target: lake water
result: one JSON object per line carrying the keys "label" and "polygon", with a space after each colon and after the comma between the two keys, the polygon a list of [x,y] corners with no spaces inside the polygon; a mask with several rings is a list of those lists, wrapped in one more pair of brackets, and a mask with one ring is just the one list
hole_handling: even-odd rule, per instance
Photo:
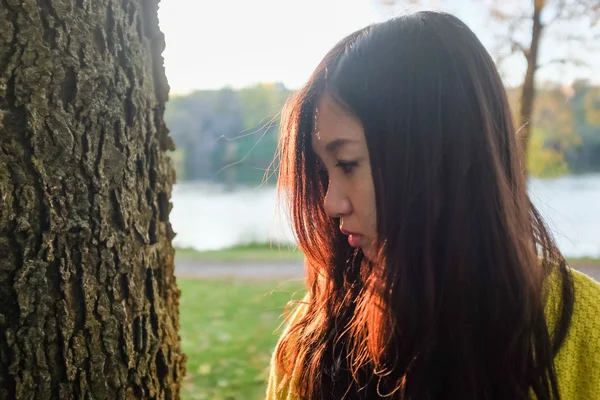
{"label": "lake water", "polygon": [[[269,241],[293,243],[291,231],[283,212],[277,207],[276,194],[274,187],[240,188],[231,190],[219,185],[203,183],[180,183],[175,186],[172,199],[174,206],[171,216],[171,222],[177,235],[173,244],[182,247],[191,247],[199,250],[218,249],[246,242],[265,242]],[[583,176],[568,176],[550,180],[532,179],[530,183],[530,196],[547,221],[564,254],[571,257],[600,256],[600,175],[585,175]]]}

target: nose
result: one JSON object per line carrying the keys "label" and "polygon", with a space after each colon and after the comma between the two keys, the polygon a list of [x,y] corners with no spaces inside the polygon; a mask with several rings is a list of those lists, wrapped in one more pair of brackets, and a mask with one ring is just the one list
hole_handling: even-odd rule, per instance
{"label": "nose", "polygon": [[330,180],[324,202],[325,211],[329,217],[336,218],[348,215],[352,212],[352,206],[350,200],[341,185],[335,183],[334,181]]}

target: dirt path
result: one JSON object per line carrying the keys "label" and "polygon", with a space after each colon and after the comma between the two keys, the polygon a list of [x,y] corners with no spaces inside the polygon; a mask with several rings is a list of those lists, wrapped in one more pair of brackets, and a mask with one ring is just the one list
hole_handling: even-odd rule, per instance
{"label": "dirt path", "polygon": [[[216,277],[220,278],[231,277],[253,279],[302,279],[304,275],[303,263],[298,261],[258,263],[227,263],[192,261],[176,261],[176,267],[175,271],[177,276],[188,277]],[[572,266],[576,269],[592,277],[600,283],[600,266],[588,265],[583,264]]]}

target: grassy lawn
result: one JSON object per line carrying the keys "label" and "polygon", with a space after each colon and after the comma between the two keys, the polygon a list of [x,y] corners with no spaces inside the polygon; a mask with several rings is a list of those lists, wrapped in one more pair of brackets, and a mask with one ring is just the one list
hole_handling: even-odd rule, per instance
{"label": "grassy lawn", "polygon": [[254,261],[258,262],[273,261],[301,261],[304,255],[297,248],[287,245],[283,245],[264,243],[253,243],[251,244],[239,245],[228,249],[209,251],[199,251],[187,248],[180,248],[176,249],[176,258],[180,260],[193,261],[237,262],[244,261]]}
{"label": "grassy lawn", "polygon": [[284,306],[291,299],[301,299],[304,292],[303,283],[299,281],[290,282],[258,281],[244,283],[240,280],[194,279],[186,279],[178,278],[178,285],[182,293],[180,304],[181,337],[183,350],[188,357],[187,374],[183,382],[182,399],[232,400],[251,400],[264,398],[268,376],[266,370],[279,333],[276,329],[281,325]]}

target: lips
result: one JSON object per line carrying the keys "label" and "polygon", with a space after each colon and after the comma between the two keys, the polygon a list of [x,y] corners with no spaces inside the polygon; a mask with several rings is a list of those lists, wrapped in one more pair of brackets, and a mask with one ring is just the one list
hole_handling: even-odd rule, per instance
{"label": "lips", "polygon": [[347,236],[348,236],[348,242],[351,247],[360,247],[362,243],[363,239],[363,235],[358,233],[347,231],[343,229],[340,229],[343,234]]}

